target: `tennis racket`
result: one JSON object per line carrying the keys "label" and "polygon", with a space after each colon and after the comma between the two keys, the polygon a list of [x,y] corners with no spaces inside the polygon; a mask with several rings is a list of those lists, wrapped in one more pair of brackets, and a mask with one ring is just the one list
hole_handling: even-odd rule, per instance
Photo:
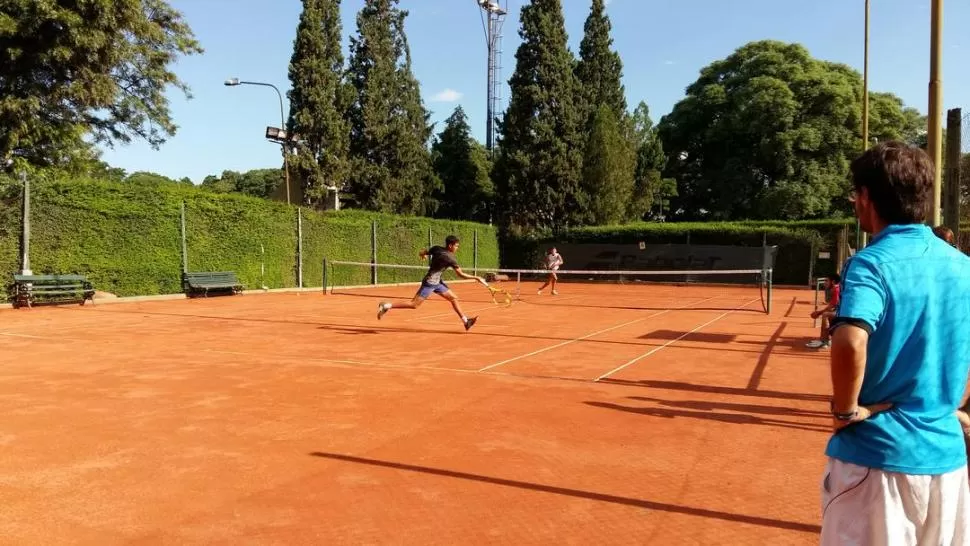
{"label": "tennis racket", "polygon": [[513,304],[513,299],[510,293],[503,289],[491,286],[486,282],[482,280],[482,284],[489,290],[491,297],[493,303],[505,307],[509,307]]}
{"label": "tennis racket", "polygon": [[492,302],[503,307],[509,307],[513,304],[513,299],[510,293],[503,289],[490,286],[486,286],[491,294]]}

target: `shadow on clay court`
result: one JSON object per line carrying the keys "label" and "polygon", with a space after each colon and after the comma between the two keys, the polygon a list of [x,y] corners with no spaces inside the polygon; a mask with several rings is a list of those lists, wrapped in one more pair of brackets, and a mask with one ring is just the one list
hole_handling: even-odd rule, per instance
{"label": "shadow on clay court", "polygon": [[[328,330],[347,335],[376,335],[382,333],[402,333],[426,335],[442,334],[449,335],[472,335],[560,342],[567,341],[571,342],[580,341],[572,337],[524,335],[477,330],[465,332],[455,320],[455,328],[446,330],[442,329],[411,328],[388,326],[356,326],[309,321],[211,315],[135,310],[89,308],[84,312],[116,314],[129,314],[147,316],[161,316],[206,319],[217,321],[235,321],[239,322],[314,326],[321,330]],[[646,347],[655,347],[664,345],[660,344],[632,341],[610,340],[588,338],[580,340],[584,343]],[[786,357],[797,357],[814,358],[815,353],[804,350],[803,345],[808,338],[791,338],[791,342],[784,345],[799,349],[799,353],[788,353]],[[709,348],[720,352],[731,352],[757,354],[764,354],[777,344],[769,342],[769,346],[765,350],[754,351],[720,346]],[[682,342],[705,342],[705,339],[694,339],[699,336],[703,338],[705,334],[685,332],[681,333],[674,332],[667,335],[684,335]],[[741,344],[764,345],[764,342],[737,340],[732,343]],[[723,344],[722,337],[708,337],[708,342]],[[694,350],[702,348],[694,346]]]}
{"label": "shadow on clay court", "polygon": [[[560,303],[556,302],[540,301],[538,296],[515,300],[519,304],[526,304],[545,307],[557,307],[624,310],[641,311],[728,311],[735,313],[745,313],[764,314],[763,309],[755,308],[748,308],[734,309],[730,306],[713,307],[709,306],[705,307],[651,306],[619,305],[600,304],[600,305],[577,303],[573,301]],[[408,296],[394,296],[338,291],[332,296],[342,296],[372,298],[386,301],[393,300],[410,301]],[[492,300],[484,298],[459,294],[462,302],[487,303]],[[594,296],[584,296],[584,298],[594,298]]]}
{"label": "shadow on clay court", "polygon": [[671,513],[675,513],[808,533],[818,534],[821,530],[821,526],[798,522],[684,506],[561,487],[436,468],[326,452],[312,452],[311,456],[323,459],[391,469],[396,470],[478,482],[505,487],[529,490],[645,509]]}
{"label": "shadow on clay court", "polygon": [[705,411],[723,410],[744,413],[761,414],[794,417],[808,417],[829,418],[830,414],[825,411],[817,411],[778,406],[770,406],[717,402],[695,401],[671,401],[647,397],[632,396],[628,399],[646,402],[650,402],[669,407]]}
{"label": "shadow on clay court", "polygon": [[649,416],[664,418],[691,418],[743,425],[757,425],[825,433],[831,433],[831,426],[803,423],[759,417],[754,415],[737,413],[720,413],[709,411],[694,411],[648,407],[633,407],[610,403],[600,402],[585,402],[586,405]]}
{"label": "shadow on clay court", "polygon": [[666,390],[672,390],[716,394],[720,394],[766,398],[775,398],[786,400],[814,401],[828,403],[832,396],[820,394],[808,394],[766,390],[759,390],[752,388],[742,388],[711,385],[701,385],[689,383],[657,380],[636,380],[636,381],[607,378],[599,382]]}

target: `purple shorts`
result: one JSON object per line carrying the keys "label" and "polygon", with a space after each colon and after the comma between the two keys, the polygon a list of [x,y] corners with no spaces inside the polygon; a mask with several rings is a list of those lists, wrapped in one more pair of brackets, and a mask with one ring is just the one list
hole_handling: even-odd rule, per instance
{"label": "purple shorts", "polygon": [[417,295],[423,299],[428,298],[432,293],[443,294],[449,291],[448,285],[443,280],[436,285],[432,285],[422,282],[417,294]]}

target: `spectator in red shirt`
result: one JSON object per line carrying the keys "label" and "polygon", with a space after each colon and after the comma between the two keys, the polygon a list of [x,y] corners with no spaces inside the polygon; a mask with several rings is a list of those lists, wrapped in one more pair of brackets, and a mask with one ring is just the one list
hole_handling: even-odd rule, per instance
{"label": "spectator in red shirt", "polygon": [[820,339],[810,341],[806,346],[813,349],[830,348],[830,334],[829,329],[831,319],[835,317],[838,307],[840,299],[840,275],[833,273],[827,276],[824,283],[826,305],[824,308],[815,310],[811,314],[811,318],[816,319],[821,318]]}

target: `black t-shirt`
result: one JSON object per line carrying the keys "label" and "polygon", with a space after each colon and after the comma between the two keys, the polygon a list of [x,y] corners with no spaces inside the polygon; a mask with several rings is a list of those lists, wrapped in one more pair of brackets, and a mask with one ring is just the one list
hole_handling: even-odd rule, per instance
{"label": "black t-shirt", "polygon": [[436,285],[440,283],[442,273],[449,268],[458,268],[459,265],[454,254],[443,247],[439,246],[434,246],[428,252],[431,258],[431,261],[428,273],[424,276],[423,283],[431,285]]}

